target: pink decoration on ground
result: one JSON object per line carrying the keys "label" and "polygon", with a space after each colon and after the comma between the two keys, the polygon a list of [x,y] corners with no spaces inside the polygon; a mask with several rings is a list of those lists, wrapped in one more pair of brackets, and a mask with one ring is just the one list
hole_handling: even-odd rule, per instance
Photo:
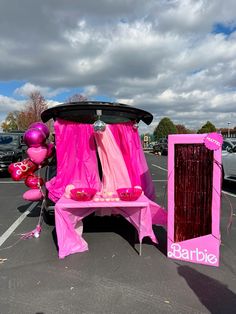
{"label": "pink decoration on ground", "polygon": [[8,168],[9,173],[11,174],[11,178],[15,181],[17,181],[21,180],[25,178],[30,174],[31,174],[38,169],[38,166],[35,164],[29,159],[28,159],[23,160],[23,161],[10,164]]}
{"label": "pink decoration on ground", "polygon": [[37,201],[41,200],[43,196],[41,191],[39,190],[41,189],[32,189],[27,191],[23,194],[23,198],[28,201]]}
{"label": "pink decoration on ground", "polygon": [[32,238],[32,237],[37,238],[39,237],[42,229],[40,225],[37,225],[35,229],[29,232],[22,234],[21,239],[25,239],[24,240]]}
{"label": "pink decoration on ground", "polygon": [[33,128],[38,129],[41,131],[45,134],[46,138],[48,138],[50,133],[49,129],[46,124],[45,124],[42,122],[36,122],[32,123],[29,127],[29,129]]}
{"label": "pink decoration on ground", "polygon": [[213,133],[209,133],[204,139],[204,143],[207,148],[211,150],[217,150],[221,148],[223,142],[223,138],[221,134],[214,132]]}
{"label": "pink decoration on ground", "polygon": [[35,163],[39,165],[44,161],[47,155],[47,148],[45,146],[41,146],[39,147],[32,147],[28,148],[27,153],[30,159]]}
{"label": "pink decoration on ground", "polygon": [[36,189],[40,186],[44,185],[44,181],[42,177],[37,176],[33,174],[26,177],[25,182],[26,186],[32,189]]}
{"label": "pink decoration on ground", "polygon": [[44,144],[46,140],[46,136],[40,129],[34,128],[29,128],[24,134],[24,140],[25,144],[29,147],[38,147]]}

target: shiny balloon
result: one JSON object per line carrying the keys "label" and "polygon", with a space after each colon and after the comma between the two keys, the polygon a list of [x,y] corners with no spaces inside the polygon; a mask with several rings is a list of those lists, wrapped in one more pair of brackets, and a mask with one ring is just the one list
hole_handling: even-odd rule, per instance
{"label": "shiny balloon", "polygon": [[31,174],[38,169],[38,166],[35,164],[29,159],[28,159],[23,160],[23,161],[10,164],[8,168],[9,174],[10,172],[11,178],[15,181],[19,181],[25,178],[30,174]]}
{"label": "shiny balloon", "polygon": [[47,147],[45,146],[41,146],[37,147],[30,147],[27,149],[27,153],[29,157],[34,163],[38,165],[42,164],[45,159],[47,156]]}
{"label": "shiny balloon", "polygon": [[29,130],[31,128],[35,128],[40,130],[41,131],[45,134],[46,138],[48,138],[50,133],[49,129],[47,125],[41,122],[35,122],[33,123],[29,126]]}
{"label": "shiny balloon", "polygon": [[24,140],[25,144],[29,147],[38,147],[44,144],[46,140],[46,136],[40,129],[34,128],[29,128],[24,134]]}
{"label": "shiny balloon", "polygon": [[94,122],[93,127],[95,132],[97,133],[104,132],[106,128],[106,124],[102,121],[100,120],[98,120]]}
{"label": "shiny balloon", "polygon": [[38,201],[42,199],[43,197],[43,195],[40,189],[31,189],[27,191],[23,194],[23,198],[26,200],[31,201]]}
{"label": "shiny balloon", "polygon": [[50,157],[54,156],[55,152],[55,145],[52,143],[48,143],[47,146],[47,154],[46,158],[52,158]]}
{"label": "shiny balloon", "polygon": [[30,174],[32,175],[28,175],[25,180],[25,185],[30,188],[32,189],[36,189],[40,187],[38,186],[42,186],[44,185],[44,181],[42,177],[34,175],[35,174]]}

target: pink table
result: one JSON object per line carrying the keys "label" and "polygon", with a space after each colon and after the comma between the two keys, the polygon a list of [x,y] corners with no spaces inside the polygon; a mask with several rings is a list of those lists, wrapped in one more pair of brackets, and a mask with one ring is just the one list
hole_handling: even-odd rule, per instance
{"label": "pink table", "polygon": [[157,244],[157,240],[153,232],[152,226],[153,212],[153,206],[159,206],[152,202],[146,197],[143,195],[136,201],[129,202],[121,201],[92,201],[80,202],[65,198],[64,196],[55,204],[55,215],[56,229],[59,251],[59,258],[63,258],[66,256],[71,254],[88,250],[88,243],[83,239],[82,234],[78,227],[81,226],[82,219],[97,210],[104,208],[111,209],[112,214],[120,214],[132,224],[138,230],[140,245],[140,255],[141,253],[141,247],[142,239],[146,236],[150,237],[153,242]]}

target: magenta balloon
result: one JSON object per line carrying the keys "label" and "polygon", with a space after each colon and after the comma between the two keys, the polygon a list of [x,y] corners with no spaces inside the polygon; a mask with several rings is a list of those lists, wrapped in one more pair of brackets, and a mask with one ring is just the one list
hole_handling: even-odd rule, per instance
{"label": "magenta balloon", "polygon": [[24,134],[24,140],[25,144],[29,147],[38,147],[45,143],[46,139],[46,135],[39,129],[35,128],[29,128]]}
{"label": "magenta balloon", "polygon": [[45,134],[46,138],[48,138],[50,133],[49,129],[46,124],[45,124],[41,122],[36,122],[32,123],[29,127],[29,129],[31,128],[35,128],[40,130]]}

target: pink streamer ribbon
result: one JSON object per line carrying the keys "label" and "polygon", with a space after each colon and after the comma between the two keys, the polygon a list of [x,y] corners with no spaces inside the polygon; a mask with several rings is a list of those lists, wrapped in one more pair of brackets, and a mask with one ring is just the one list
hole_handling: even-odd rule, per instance
{"label": "pink streamer ribbon", "polygon": [[27,239],[34,238],[32,237],[37,238],[38,238],[40,234],[42,229],[40,225],[37,225],[35,229],[29,232],[22,234],[21,239],[25,240]]}

